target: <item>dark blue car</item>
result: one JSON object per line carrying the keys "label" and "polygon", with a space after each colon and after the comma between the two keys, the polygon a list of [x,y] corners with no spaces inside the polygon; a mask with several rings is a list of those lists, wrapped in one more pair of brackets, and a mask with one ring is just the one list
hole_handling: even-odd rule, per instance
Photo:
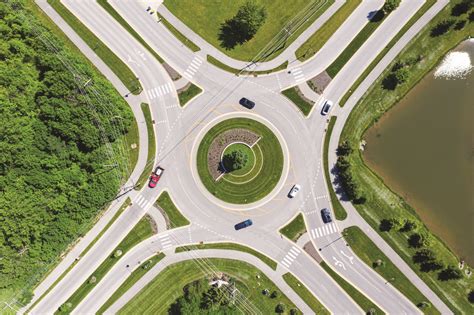
{"label": "dark blue car", "polygon": [[237,224],[234,226],[235,230],[238,230],[251,226],[253,223],[251,219],[247,219],[249,220],[246,220]]}
{"label": "dark blue car", "polygon": [[239,100],[240,105],[241,105],[249,109],[253,109],[255,107],[255,103],[252,101],[246,98],[243,98]]}

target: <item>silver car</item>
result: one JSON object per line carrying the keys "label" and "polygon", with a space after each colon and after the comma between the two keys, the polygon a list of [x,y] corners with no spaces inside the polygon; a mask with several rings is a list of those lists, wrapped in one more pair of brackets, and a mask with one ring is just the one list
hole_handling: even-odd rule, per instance
{"label": "silver car", "polygon": [[326,101],[323,106],[321,112],[322,115],[327,115],[332,107],[333,106],[333,102],[329,100],[326,100]]}
{"label": "silver car", "polygon": [[288,195],[289,198],[294,198],[301,189],[301,186],[297,184],[295,184],[290,191]]}

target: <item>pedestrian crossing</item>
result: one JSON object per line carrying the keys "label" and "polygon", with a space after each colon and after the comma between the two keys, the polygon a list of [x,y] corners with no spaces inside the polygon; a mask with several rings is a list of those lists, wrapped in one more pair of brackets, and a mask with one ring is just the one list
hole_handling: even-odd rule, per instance
{"label": "pedestrian crossing", "polygon": [[158,237],[163,249],[166,249],[173,246],[169,234],[165,234],[163,235],[159,235]]}
{"label": "pedestrian crossing", "polygon": [[192,78],[198,70],[204,60],[201,59],[197,56],[195,56],[186,70],[185,69],[184,76],[188,78],[188,79],[192,79]]}
{"label": "pedestrian crossing", "polygon": [[140,195],[136,198],[135,202],[138,206],[144,209],[146,209],[150,207],[151,205],[152,204],[141,195]]}
{"label": "pedestrian crossing", "polygon": [[173,91],[174,87],[172,83],[169,82],[169,83],[162,85],[159,86],[152,89],[148,89],[147,92],[148,98],[151,100],[156,99],[154,98],[162,97],[168,94]]}
{"label": "pedestrian crossing", "polygon": [[301,68],[295,68],[290,72],[292,73],[295,80],[297,84],[306,80],[305,76]]}
{"label": "pedestrian crossing", "polygon": [[325,236],[338,232],[339,230],[336,224],[333,222],[334,223],[326,224],[325,224],[321,227],[315,228],[311,230],[311,237],[314,239],[324,236]]}
{"label": "pedestrian crossing", "polygon": [[294,245],[280,263],[285,266],[287,268],[289,268],[293,262],[301,252],[301,250],[297,247],[295,246]]}

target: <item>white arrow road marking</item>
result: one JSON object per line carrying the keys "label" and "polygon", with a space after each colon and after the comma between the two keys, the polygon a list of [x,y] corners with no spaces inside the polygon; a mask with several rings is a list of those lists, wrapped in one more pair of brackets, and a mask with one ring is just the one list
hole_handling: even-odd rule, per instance
{"label": "white arrow road marking", "polygon": [[344,264],[342,264],[344,263],[338,260],[333,256],[332,258],[333,258],[335,262],[335,266],[337,266],[343,268],[345,271],[346,269]]}
{"label": "white arrow road marking", "polygon": [[351,264],[353,264],[353,261],[354,257],[346,254],[343,250],[340,250],[341,254],[347,258],[348,258]]}

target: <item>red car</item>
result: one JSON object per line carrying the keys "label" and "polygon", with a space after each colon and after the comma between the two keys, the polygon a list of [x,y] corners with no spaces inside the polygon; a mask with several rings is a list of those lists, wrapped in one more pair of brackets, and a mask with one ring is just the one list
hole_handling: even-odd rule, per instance
{"label": "red car", "polygon": [[149,186],[151,188],[157,187],[156,186],[162,175],[164,171],[164,169],[158,166],[155,170],[150,177]]}

